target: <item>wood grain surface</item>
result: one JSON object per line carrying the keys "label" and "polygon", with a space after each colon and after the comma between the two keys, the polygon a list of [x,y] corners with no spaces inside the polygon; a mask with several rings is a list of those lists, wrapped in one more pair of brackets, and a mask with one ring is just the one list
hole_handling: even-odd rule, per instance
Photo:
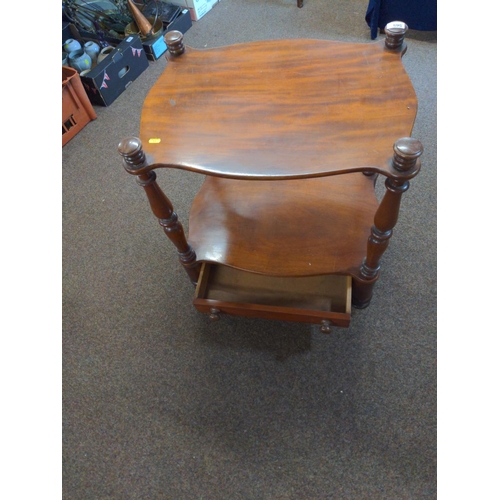
{"label": "wood grain surface", "polygon": [[177,57],[170,55],[166,69],[152,88],[145,101],[141,121],[140,136],[150,163],[236,178],[276,178],[314,176],[351,170],[372,169],[385,172],[396,139],[410,135],[417,110],[417,99],[410,80],[402,64],[401,52],[388,50],[382,42],[357,44],[318,40],[276,40],[239,44],[214,49],[198,50],[187,47],[185,53]]}
{"label": "wood grain surface", "polygon": [[374,192],[372,179],[360,173],[353,173],[348,175],[281,181],[257,181],[226,179],[208,176],[192,205],[189,223],[189,241],[196,253],[198,260],[228,265],[240,269],[272,276],[307,276],[336,273],[357,275],[362,261],[366,254],[367,241],[378,204]]}

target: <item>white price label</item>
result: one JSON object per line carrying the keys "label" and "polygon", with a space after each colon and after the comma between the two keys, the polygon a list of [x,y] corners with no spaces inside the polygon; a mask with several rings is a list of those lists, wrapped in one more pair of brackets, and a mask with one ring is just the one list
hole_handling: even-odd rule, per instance
{"label": "white price label", "polygon": [[405,29],[406,26],[405,23],[396,21],[388,24],[387,27],[389,29]]}

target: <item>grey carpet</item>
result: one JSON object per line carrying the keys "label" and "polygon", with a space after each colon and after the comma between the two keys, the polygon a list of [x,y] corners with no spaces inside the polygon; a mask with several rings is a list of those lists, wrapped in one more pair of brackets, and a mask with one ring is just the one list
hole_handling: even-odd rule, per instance
{"label": "grey carpet", "polygon": [[[242,318],[226,318],[214,324],[192,307],[193,288],[153,215],[142,191],[122,167],[116,146],[123,137],[138,134],[141,105],[150,87],[166,67],[163,57],[151,65],[110,107],[95,107],[98,117],[63,148],[63,497],[68,500],[141,499],[189,500],[284,499],[434,499],[436,495],[436,33],[410,32],[404,63],[419,97],[419,110],[413,133],[424,144],[423,169],[404,196],[399,223],[382,263],[382,273],[370,308],[354,313],[351,326],[326,336],[316,326]],[[295,0],[224,0],[186,33],[186,44],[200,48],[271,38],[316,38],[355,42],[371,42],[364,18],[367,0],[305,0],[304,9],[297,9]],[[191,200],[202,180],[193,174],[161,171],[159,180],[186,226]]]}

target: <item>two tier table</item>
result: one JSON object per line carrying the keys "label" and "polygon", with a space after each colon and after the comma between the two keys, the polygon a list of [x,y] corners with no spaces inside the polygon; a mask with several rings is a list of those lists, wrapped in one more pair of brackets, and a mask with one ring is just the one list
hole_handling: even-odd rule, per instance
{"label": "two tier table", "polygon": [[[145,190],[154,215],[177,250],[181,263],[195,287],[194,306],[214,320],[228,314],[321,324],[322,332],[330,332],[333,326],[348,327],[351,316],[351,306],[362,308],[369,304],[380,269],[380,261],[397,222],[401,196],[420,169],[421,143],[410,136],[417,111],[417,98],[401,59],[406,50],[404,22],[387,24],[385,41],[366,43],[348,43],[307,39],[261,41],[203,50],[185,47],[181,32],[168,32],[165,37],[168,48],[166,69],[148,93],[143,106],[139,137],[127,137],[117,146],[125,168]],[[157,184],[155,169],[178,168],[205,176],[203,185],[192,202],[187,237],[168,197]],[[378,175],[385,176],[386,191],[379,203],[374,189]]]}

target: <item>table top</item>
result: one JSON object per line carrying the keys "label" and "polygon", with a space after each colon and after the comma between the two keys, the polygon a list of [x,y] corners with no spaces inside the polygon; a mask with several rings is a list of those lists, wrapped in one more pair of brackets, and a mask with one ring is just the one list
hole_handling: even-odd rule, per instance
{"label": "table top", "polygon": [[292,39],[254,42],[201,50],[188,47],[181,56],[169,55],[166,69],[153,86],[145,99],[141,118],[140,137],[150,165],[178,168],[224,177],[244,179],[277,179],[315,177],[351,171],[374,171],[390,174],[394,141],[410,135],[417,112],[417,100],[414,89],[401,61],[402,51],[386,49],[384,42],[366,43],[347,43],[322,40]]}

